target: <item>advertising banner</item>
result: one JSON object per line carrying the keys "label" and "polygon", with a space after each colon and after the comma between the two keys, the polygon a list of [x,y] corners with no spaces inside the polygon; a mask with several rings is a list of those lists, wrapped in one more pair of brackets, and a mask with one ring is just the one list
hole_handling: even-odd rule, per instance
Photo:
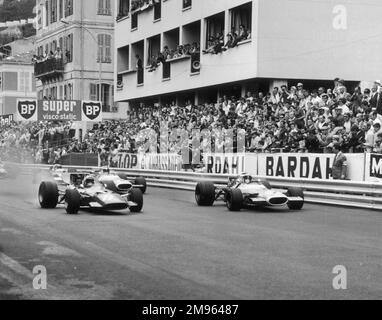
{"label": "advertising banner", "polygon": [[[331,170],[335,155],[333,154],[298,154],[258,154],[258,175],[262,176],[275,177],[300,178],[312,179],[329,180],[331,179]],[[364,168],[364,154],[346,154],[348,165],[348,179],[355,181],[363,181],[364,177],[363,166]]]}
{"label": "advertising banner", "polygon": [[141,163],[144,156],[140,155],[127,153],[123,152],[121,152],[114,156],[111,160],[112,166],[116,168],[123,169],[140,169]]}
{"label": "advertising banner", "polygon": [[10,125],[13,120],[14,119],[13,114],[8,114],[10,115],[0,115],[0,126],[3,126]]}
{"label": "advertising banner", "polygon": [[25,122],[32,121],[37,121],[37,100],[33,100],[27,99],[29,100],[21,99],[17,99],[17,103],[16,110],[17,112],[15,121],[20,121]]}
{"label": "advertising banner", "polygon": [[101,102],[87,101],[82,101],[82,109],[81,107],[82,114],[82,118],[81,116],[82,121],[96,122],[100,122],[103,120],[102,113],[102,104]]}
{"label": "advertising banner", "polygon": [[141,169],[147,170],[170,171],[182,171],[183,162],[181,155],[175,154],[146,154],[141,164]]}
{"label": "advertising banner", "polygon": [[246,154],[207,154],[204,156],[205,166],[205,172],[211,174],[221,174],[238,175],[245,172],[245,162]]}
{"label": "advertising banner", "polygon": [[369,153],[365,155],[365,181],[370,182],[382,182],[382,155],[380,154],[371,154]]}
{"label": "advertising banner", "polygon": [[38,100],[38,121],[81,121],[81,101],[75,100]]}

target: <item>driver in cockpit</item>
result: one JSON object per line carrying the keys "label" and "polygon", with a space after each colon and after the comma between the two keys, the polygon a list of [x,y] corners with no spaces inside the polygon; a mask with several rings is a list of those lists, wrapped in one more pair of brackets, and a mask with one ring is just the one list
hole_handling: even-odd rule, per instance
{"label": "driver in cockpit", "polygon": [[94,186],[95,185],[95,181],[94,177],[90,176],[89,176],[85,178],[83,184],[84,188],[90,188]]}

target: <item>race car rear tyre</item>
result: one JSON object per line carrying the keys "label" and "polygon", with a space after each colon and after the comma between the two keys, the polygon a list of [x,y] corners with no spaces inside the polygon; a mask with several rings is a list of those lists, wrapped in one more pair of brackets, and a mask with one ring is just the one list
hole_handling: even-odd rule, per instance
{"label": "race car rear tyre", "polygon": [[289,197],[301,197],[303,200],[301,201],[288,202],[288,208],[291,210],[300,210],[302,209],[304,205],[304,194],[303,189],[294,187],[290,188],[289,188],[286,194]]}
{"label": "race car rear tyre", "polygon": [[41,208],[46,209],[52,209],[57,207],[59,195],[57,183],[48,181],[49,182],[43,182],[40,184],[38,198],[39,196],[39,201]]}
{"label": "race car rear tyre", "polygon": [[141,185],[144,187],[138,189],[140,189],[143,195],[144,193],[145,195],[147,188],[147,183],[145,178],[141,177],[137,177],[135,180],[135,185]]}
{"label": "race car rear tyre", "polygon": [[66,191],[65,196],[66,212],[71,215],[78,214],[79,208],[80,210],[81,200],[81,196],[77,189],[69,189],[67,190]]}
{"label": "race car rear tyre", "polygon": [[211,206],[214,204],[215,200],[215,187],[213,183],[207,182],[199,182],[196,187],[195,192],[195,198],[198,205],[199,206]]}
{"label": "race car rear tyre", "polygon": [[240,189],[230,189],[226,196],[226,200],[227,208],[231,211],[240,211],[242,207],[243,203],[243,197],[242,193]]}
{"label": "race car rear tyre", "polygon": [[130,212],[135,213],[141,212],[143,207],[143,194],[141,190],[139,189],[132,189],[130,194],[130,198],[129,200],[136,203],[138,205],[133,207],[133,206],[129,208],[130,210]]}

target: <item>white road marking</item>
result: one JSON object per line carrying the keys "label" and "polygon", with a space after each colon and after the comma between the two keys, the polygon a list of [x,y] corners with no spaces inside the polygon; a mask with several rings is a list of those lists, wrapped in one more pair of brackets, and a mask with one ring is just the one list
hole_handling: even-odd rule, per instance
{"label": "white road marking", "polygon": [[83,256],[76,251],[59,245],[53,242],[43,241],[37,243],[38,245],[43,246],[45,247],[43,251],[43,255],[58,256],[66,256],[77,257],[81,257]]}
{"label": "white road marking", "polygon": [[0,263],[4,265],[11,270],[16,273],[29,279],[33,279],[33,275],[31,271],[24,267],[16,261],[8,256],[0,252]]}

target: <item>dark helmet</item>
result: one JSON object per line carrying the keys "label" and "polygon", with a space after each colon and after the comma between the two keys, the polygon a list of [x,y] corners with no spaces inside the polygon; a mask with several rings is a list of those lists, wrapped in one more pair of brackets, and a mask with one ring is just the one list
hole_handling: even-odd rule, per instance
{"label": "dark helmet", "polygon": [[85,188],[89,188],[93,186],[94,186],[95,182],[95,178],[93,176],[89,176],[84,179],[84,183],[83,184]]}

